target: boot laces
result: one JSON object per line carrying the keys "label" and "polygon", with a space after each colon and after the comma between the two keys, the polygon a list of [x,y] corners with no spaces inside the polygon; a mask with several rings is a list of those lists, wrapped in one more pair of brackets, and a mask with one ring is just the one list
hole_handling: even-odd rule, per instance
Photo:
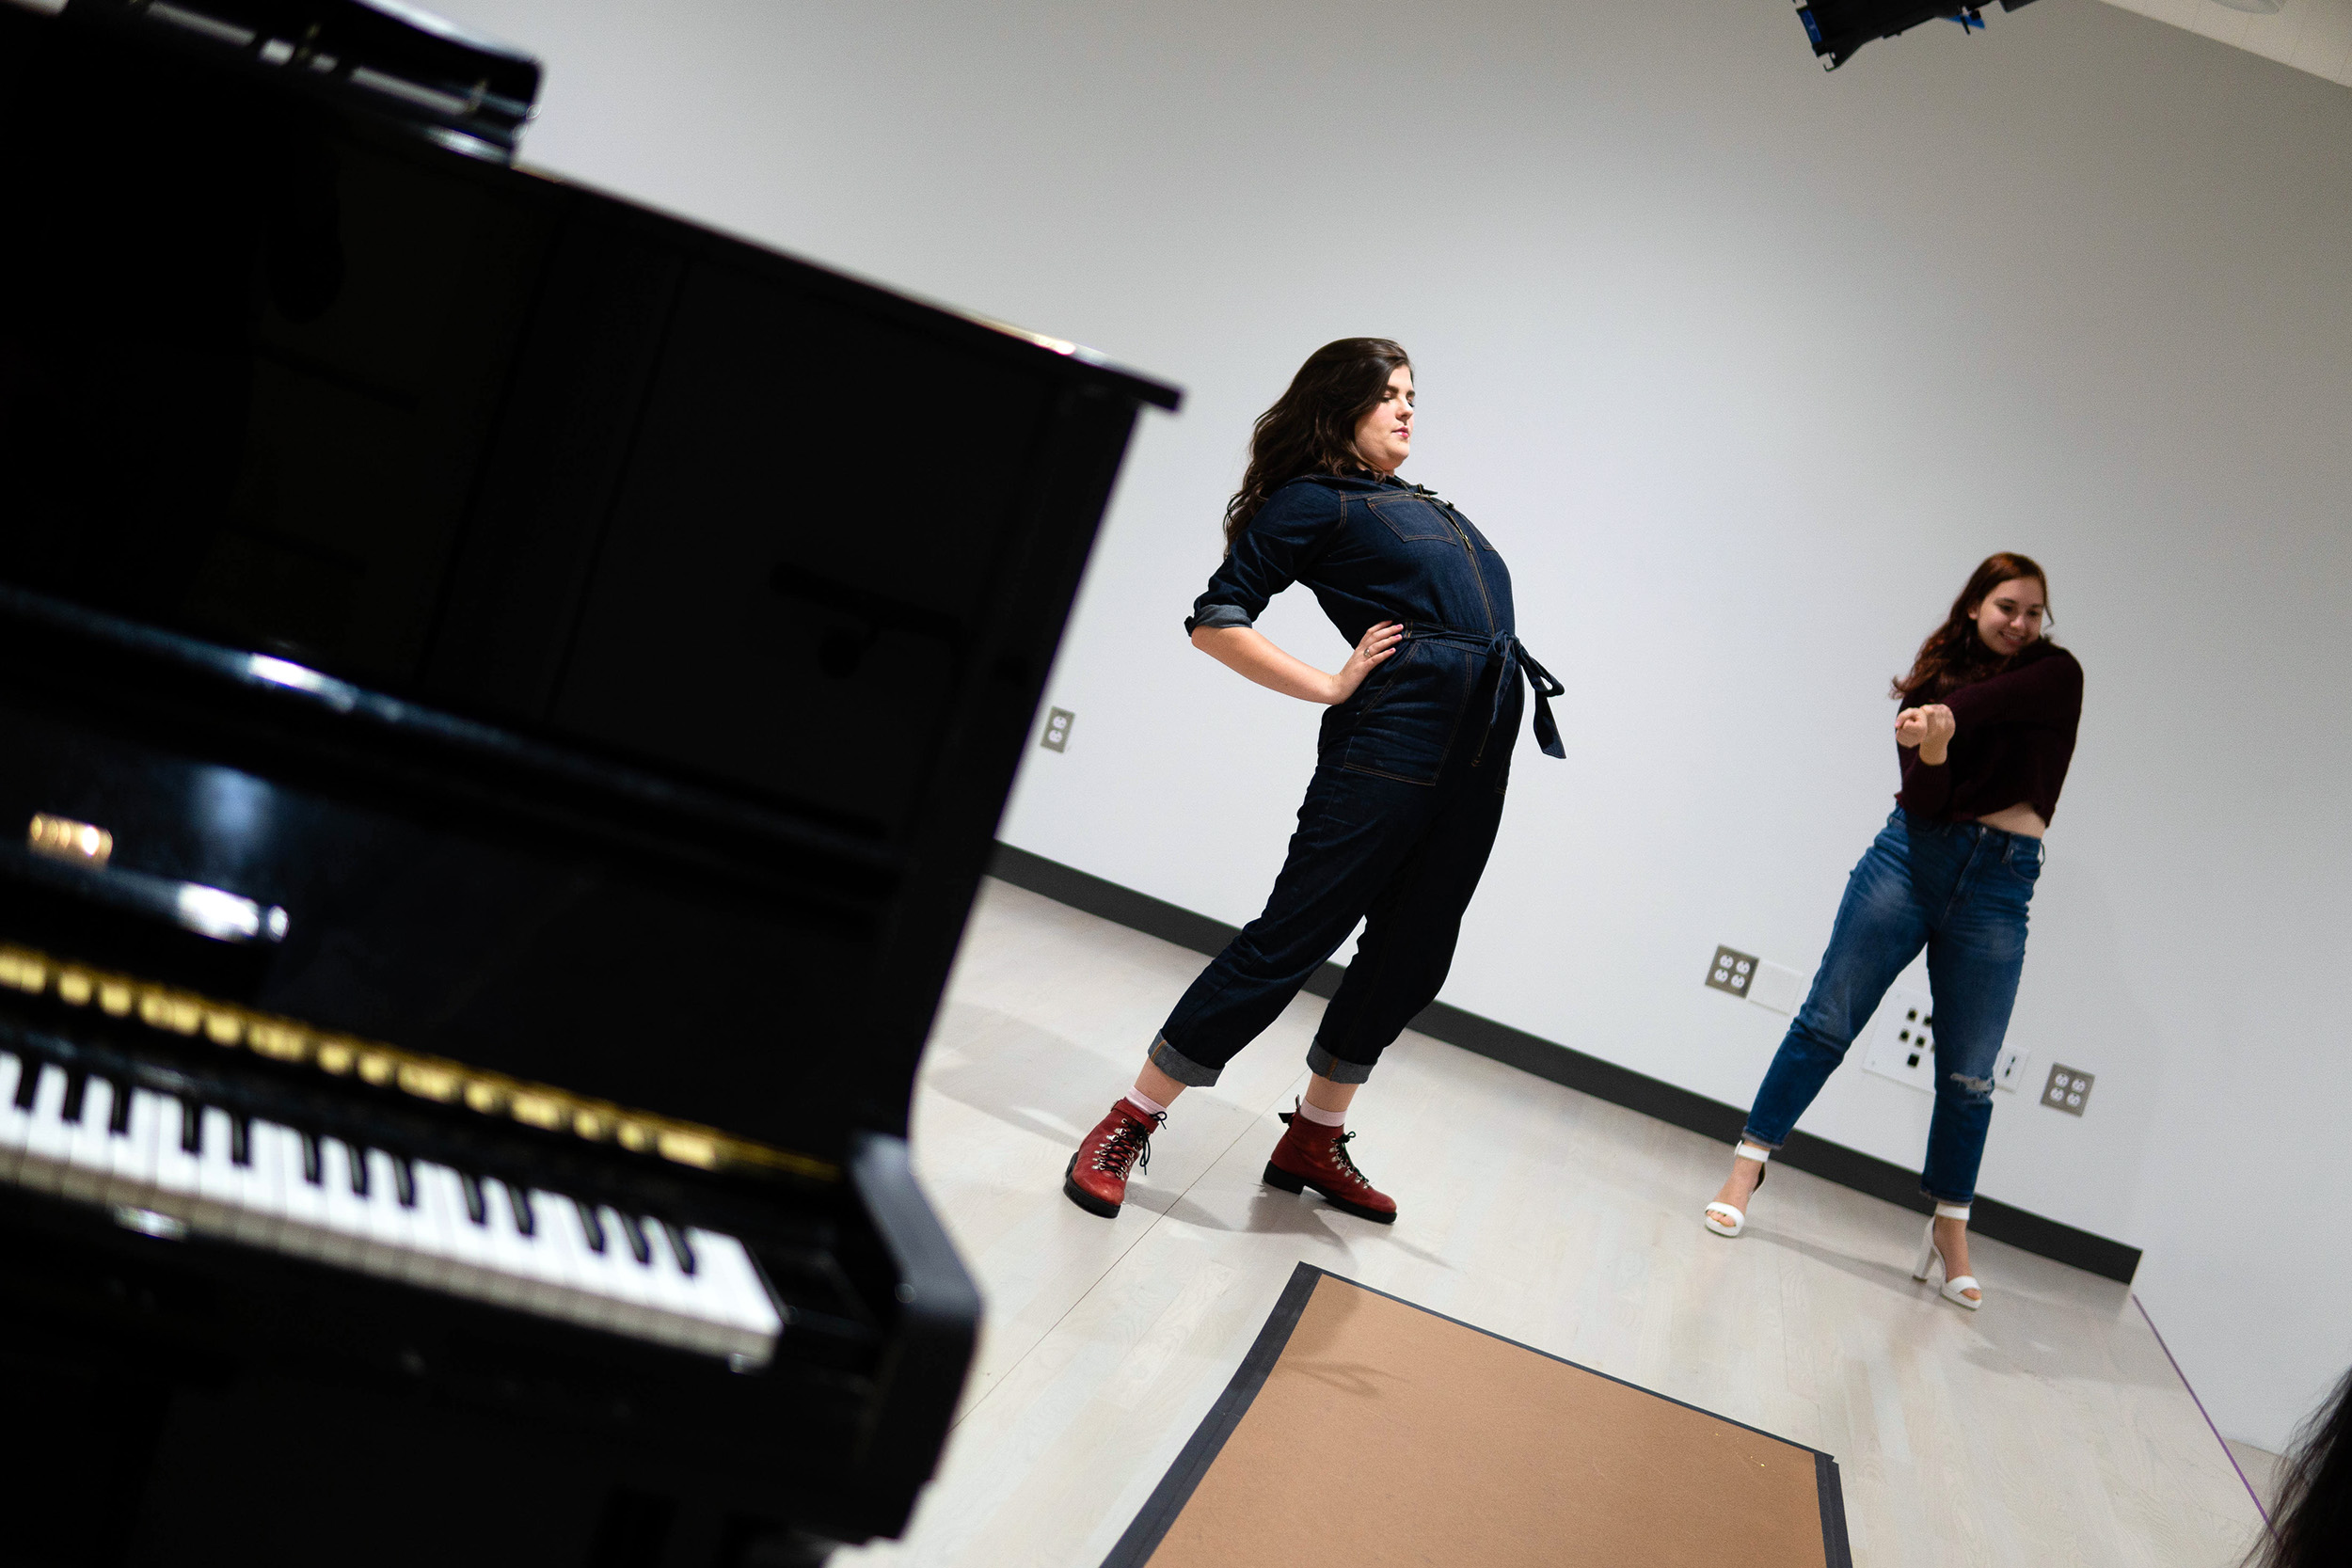
{"label": "boot laces", "polygon": [[1355,1164],[1346,1147],[1357,1135],[1353,1131],[1343,1132],[1332,1140],[1329,1151],[1333,1164],[1358,1185],[1368,1189],[1373,1186]]}
{"label": "boot laces", "polygon": [[[1136,1171],[1149,1172],[1149,1128],[1124,1116],[1120,1122],[1099,1148],[1093,1163],[1095,1169],[1125,1178],[1131,1166]],[[1152,1119],[1155,1125],[1165,1119],[1164,1113]]]}

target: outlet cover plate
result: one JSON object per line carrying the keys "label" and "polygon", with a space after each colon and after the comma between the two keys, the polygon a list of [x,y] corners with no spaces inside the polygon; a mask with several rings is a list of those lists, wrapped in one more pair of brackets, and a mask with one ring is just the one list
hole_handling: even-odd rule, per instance
{"label": "outlet cover plate", "polygon": [[1743,998],[1747,996],[1756,974],[1757,960],[1754,956],[1740,953],[1726,946],[1718,946],[1710,965],[1706,986]]}
{"label": "outlet cover plate", "polygon": [[1047,721],[1040,740],[1041,747],[1058,752],[1065,752],[1070,731],[1074,720],[1074,714],[1070,710],[1055,707],[1049,710]]}
{"label": "outlet cover plate", "polygon": [[2052,1064],[2041,1099],[2042,1104],[2078,1117],[2084,1115],[2095,1075],[2060,1064]]}
{"label": "outlet cover plate", "polygon": [[1935,1086],[1932,999],[1925,992],[1890,988],[1873,1018],[1864,1066],[1867,1070],[1931,1094]]}

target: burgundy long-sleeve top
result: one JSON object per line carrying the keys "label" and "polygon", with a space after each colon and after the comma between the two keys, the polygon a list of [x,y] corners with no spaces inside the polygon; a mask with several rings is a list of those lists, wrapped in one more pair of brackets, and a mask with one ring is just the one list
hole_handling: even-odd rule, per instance
{"label": "burgundy long-sleeve top", "polygon": [[1943,765],[1926,765],[1917,748],[1899,748],[1902,784],[1896,800],[1907,812],[1937,819],[1968,820],[2026,802],[2047,823],[2051,820],[2073,754],[2081,707],[2083,673],[2071,652],[2042,641],[2027,647],[1999,673],[1959,688],[1939,699],[1954,715],[1955,730]]}

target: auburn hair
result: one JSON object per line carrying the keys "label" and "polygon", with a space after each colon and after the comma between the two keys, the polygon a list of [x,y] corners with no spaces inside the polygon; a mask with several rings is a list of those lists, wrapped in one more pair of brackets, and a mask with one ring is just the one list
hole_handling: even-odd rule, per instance
{"label": "auburn hair", "polygon": [[2007,580],[2032,579],[2041,585],[2046,603],[2049,592],[2045,572],[2033,559],[2019,553],[2004,551],[1988,556],[1972,573],[1943,623],[1924,641],[1908,673],[1894,679],[1890,695],[1907,706],[1934,703],[1957,689],[1999,672],[2014,656],[2000,656],[1987,645],[1977,630],[1976,616],[1985,598]]}
{"label": "auburn hair", "polygon": [[1358,421],[1378,405],[1395,369],[1411,367],[1408,355],[1396,341],[1375,338],[1350,338],[1328,342],[1308,357],[1280,398],[1256,420],[1252,430],[1249,459],[1239,488],[1228,501],[1223,522],[1227,548],[1278,488],[1295,477],[1311,472],[1346,473],[1365,467],[1352,442]]}

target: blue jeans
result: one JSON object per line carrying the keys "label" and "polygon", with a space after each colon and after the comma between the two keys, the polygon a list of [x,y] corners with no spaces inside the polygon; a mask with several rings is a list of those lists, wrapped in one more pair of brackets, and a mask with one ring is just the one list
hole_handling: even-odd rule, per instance
{"label": "blue jeans", "polygon": [[1970,822],[1946,822],[1908,816],[1898,809],[1851,874],[1822,963],[1760,1086],[1742,1138],[1766,1148],[1779,1148],[1899,974],[1926,947],[1933,1009],[1935,1097],[1921,1190],[1940,1202],[1971,1202],[1992,1111],[1993,1078],[2022,974],[2029,902],[2043,862],[2041,841]]}

